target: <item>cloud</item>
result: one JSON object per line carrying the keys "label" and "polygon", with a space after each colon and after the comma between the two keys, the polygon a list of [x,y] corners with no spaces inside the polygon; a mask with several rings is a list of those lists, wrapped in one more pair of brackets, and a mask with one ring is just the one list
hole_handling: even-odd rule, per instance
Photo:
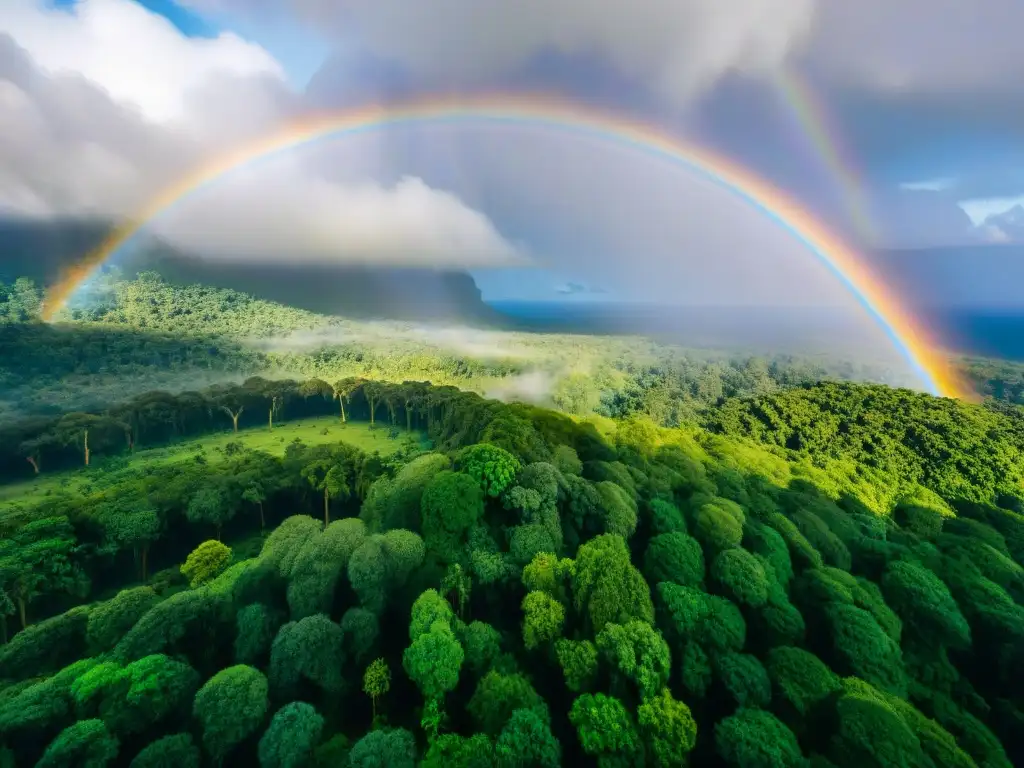
{"label": "cloud", "polygon": [[980,227],[992,242],[1024,242],[1024,204],[1019,203],[1002,212],[988,215]]}
{"label": "cloud", "polygon": [[[130,0],[82,0],[69,10],[44,7],[31,0],[12,0],[0,17],[0,197],[0,213],[11,216],[96,216],[116,219],[133,216],[162,190],[224,151],[252,137],[275,131],[301,113],[301,96],[289,90],[280,65],[261,47],[226,33],[212,39],[187,38],[166,20]],[[202,207],[185,202],[151,228],[177,245],[204,255],[257,259],[283,257],[309,261],[328,260],[440,266],[491,265],[522,261],[521,251],[505,241],[485,215],[468,208],[453,195],[410,177],[392,185],[330,182],[316,165],[285,162],[261,166],[259,171],[215,184],[204,194]]]}
{"label": "cloud", "polygon": [[406,176],[391,188],[374,183],[344,186],[306,177],[296,169],[276,169],[244,173],[218,186],[217,195],[188,200],[170,215],[153,223],[152,232],[178,247],[216,259],[242,259],[253,262],[266,261],[372,263],[465,268],[522,264],[527,259],[521,250],[506,242],[485,216],[464,206],[456,196],[430,188],[420,179]]}
{"label": "cloud", "polygon": [[246,78],[264,75],[283,82],[284,70],[264,49],[227,32],[214,39],[185,38],[168,20],[150,12],[138,3],[121,0],[82,0],[72,10],[43,6],[30,0],[9,0],[0,19],[0,33],[8,34],[27,51],[39,69],[48,75],[72,73],[102,87],[116,103],[138,110],[144,119],[153,122],[188,121],[198,115],[187,104],[193,93],[202,91],[212,77]]}
{"label": "cloud", "polygon": [[333,34],[341,49],[354,49],[400,64],[429,82],[449,87],[488,81],[524,67],[539,56],[552,52],[574,56],[597,54],[623,72],[646,82],[653,90],[674,104],[683,104],[726,73],[737,71],[754,74],[774,71],[804,41],[812,26],[815,0],[752,0],[724,3],[717,0],[642,0],[595,3],[591,0],[522,0],[516,3],[469,0],[376,0],[372,2],[325,0],[285,0],[252,4],[247,0],[187,0],[190,6],[205,11],[269,14],[286,6],[306,18],[320,34]]}
{"label": "cloud", "polygon": [[565,295],[590,294],[603,294],[608,293],[603,289],[595,287],[590,287],[584,284],[576,282],[568,282],[556,287],[555,291],[560,294]]}
{"label": "cloud", "polygon": [[[1019,89],[1018,73],[1024,68],[1024,49],[1019,44],[1019,31],[1024,25],[1024,6],[1016,0],[986,0],[982,11],[976,5],[955,0],[863,0],[853,3],[839,1],[819,2],[820,12],[808,55],[817,72],[837,84],[841,82],[891,94],[940,94],[949,96],[1008,93]],[[869,44],[871,55],[863,54]]]}

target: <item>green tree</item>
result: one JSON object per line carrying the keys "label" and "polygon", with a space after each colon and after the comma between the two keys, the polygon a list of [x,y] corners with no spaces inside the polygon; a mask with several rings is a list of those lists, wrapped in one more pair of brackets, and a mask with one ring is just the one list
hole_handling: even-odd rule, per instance
{"label": "green tree", "polygon": [[516,457],[502,448],[486,443],[481,443],[464,448],[458,456],[456,463],[459,469],[477,481],[482,491],[488,496],[499,497],[511,486],[522,465]]}
{"label": "green tree", "polygon": [[534,649],[540,646],[549,644],[558,639],[561,635],[565,618],[565,610],[562,605],[545,592],[535,591],[527,594],[520,605],[524,613],[523,628],[523,635],[524,643],[527,649]]}
{"label": "green tree", "polygon": [[614,482],[604,481],[596,483],[596,488],[601,497],[604,514],[604,532],[618,535],[628,540],[635,533],[638,521],[636,503],[632,495]]}
{"label": "green tree", "polygon": [[754,655],[729,652],[719,655],[714,659],[713,664],[716,675],[728,697],[740,707],[768,709],[772,695],[771,682],[765,668]]}
{"label": "green tree", "polygon": [[266,492],[262,484],[258,481],[254,481],[246,486],[242,493],[242,500],[257,506],[259,514],[261,534],[265,529],[265,524],[264,503],[266,500]]}
{"label": "green tree", "polygon": [[577,609],[585,611],[595,632],[599,632],[609,622],[624,624],[634,619],[653,623],[654,613],[649,587],[638,570],[631,564],[629,551],[624,540],[619,535],[603,534],[587,542],[580,547],[576,558],[572,581],[573,595]]}
{"label": "green tree", "polygon": [[268,705],[268,681],[260,671],[244,665],[237,665],[222,670],[208,680],[196,694],[193,711],[202,731],[203,744],[216,763],[220,764],[234,747],[257,730],[266,717]]}
{"label": "green tree", "polygon": [[472,580],[470,574],[458,563],[450,564],[441,582],[440,593],[450,600],[453,596],[458,609],[459,618],[465,618],[465,611],[472,589]]}
{"label": "green tree", "polygon": [[232,556],[231,549],[217,540],[205,541],[189,554],[181,568],[181,572],[189,581],[191,587],[196,588],[211,581],[223,572],[230,562]]}
{"label": "green tree", "polygon": [[945,583],[930,570],[913,562],[897,561],[889,565],[882,577],[881,587],[886,600],[904,621],[904,625],[912,628],[915,641],[927,644],[938,642],[956,648],[967,648],[971,642],[970,628],[960,609]]}
{"label": "green tree", "polygon": [[215,539],[220,542],[223,525],[234,516],[235,509],[222,489],[216,486],[209,485],[200,489],[190,500],[186,510],[186,517],[190,522],[212,525],[215,529]]}
{"label": "green tree", "polygon": [[467,738],[457,734],[443,734],[430,742],[419,768],[492,768],[495,764],[494,745],[486,735],[476,734]]}
{"label": "green tree", "polygon": [[112,598],[94,606],[88,615],[87,626],[87,640],[91,652],[97,654],[112,650],[123,635],[151,608],[160,600],[151,587],[137,587],[120,591]]}
{"label": "green tree", "polygon": [[138,501],[127,499],[122,503],[112,504],[104,509],[98,517],[104,529],[107,548],[114,552],[131,548],[139,576],[145,582],[148,578],[148,555],[151,544],[159,538],[161,522],[156,510],[138,506]]}
{"label": "green tree", "polygon": [[555,642],[555,654],[564,676],[567,688],[574,693],[581,693],[590,688],[596,678],[598,670],[598,651],[594,643],[589,640],[578,641],[565,639],[561,639]]}
{"label": "green tree", "polygon": [[633,621],[623,625],[608,623],[596,638],[596,647],[615,673],[635,684],[642,700],[656,695],[668,682],[671,669],[671,659],[668,645],[657,630],[645,622]]}
{"label": "green tree", "polygon": [[370,535],[353,554],[348,564],[348,575],[351,586],[365,608],[376,613],[382,612],[389,596],[404,585],[409,577],[422,563],[425,556],[425,548],[421,539],[411,531],[393,530],[381,535]]}
{"label": "green tree", "polygon": [[489,624],[479,621],[474,621],[467,625],[459,623],[456,627],[456,632],[463,647],[465,655],[465,663],[476,675],[494,667],[502,653],[502,636],[494,627]]}
{"label": "green tree", "polygon": [[200,768],[201,762],[201,754],[188,733],[180,733],[162,737],[154,741],[141,750],[132,761],[130,768]]}
{"label": "green tree", "polygon": [[324,527],[328,526],[330,522],[330,498],[347,498],[352,494],[345,469],[329,459],[320,459],[303,468],[301,472],[302,477],[316,490],[323,493],[324,505]]}
{"label": "green tree", "polygon": [[512,714],[497,740],[494,750],[497,765],[503,768],[556,768],[561,765],[561,746],[551,730],[550,724],[541,709],[516,709]]}
{"label": "green tree", "polygon": [[655,537],[673,533],[687,533],[687,526],[685,518],[677,506],[666,500],[657,498],[650,501],[649,506],[649,512],[650,528]]}
{"label": "green tree", "polygon": [[289,578],[296,562],[306,543],[311,539],[319,535],[323,528],[322,523],[307,515],[294,515],[287,518],[278,525],[265,540],[260,555],[261,560],[269,566],[277,570],[282,577]]}
{"label": "green tree", "polygon": [[742,650],[746,641],[746,625],[742,614],[735,604],[724,598],[704,593],[698,590],[662,581],[657,588],[660,599],[665,608],[667,627],[677,641],[684,643],[693,641],[715,651]]}
{"label": "green tree", "polygon": [[103,719],[109,729],[122,737],[143,732],[162,720],[175,716],[180,719],[187,710],[199,685],[199,676],[189,665],[160,654],[154,654],[140,659],[124,667],[115,662],[105,662],[95,665],[76,680],[70,688],[79,715],[96,715]]}
{"label": "green tree", "polygon": [[422,497],[426,487],[438,472],[448,469],[451,462],[447,456],[436,453],[429,453],[416,458],[400,468],[392,479],[385,477],[376,480],[370,488],[359,515],[366,523],[369,530],[376,533],[394,529],[420,530]]}
{"label": "green tree", "polygon": [[301,768],[308,765],[320,740],[324,723],[323,718],[312,705],[305,702],[290,702],[275,713],[267,730],[259,741],[258,750],[258,757],[261,768]]}
{"label": "green tree", "polygon": [[546,711],[546,704],[526,678],[516,673],[504,674],[492,668],[480,681],[467,707],[468,711],[480,730],[489,735],[497,737],[501,732],[515,710],[520,709],[530,709],[540,707]]}
{"label": "green tree", "polygon": [[442,621],[451,628],[454,623],[455,617],[450,604],[435,589],[427,589],[413,602],[409,627],[410,640],[414,640],[420,636],[430,631],[435,622]]}
{"label": "green tree", "polygon": [[649,698],[637,709],[639,731],[647,747],[647,753],[654,766],[665,767],[686,765],[689,754],[696,744],[697,726],[686,703],[675,700],[667,688],[657,695]]}
{"label": "green tree", "polygon": [[440,700],[457,685],[459,673],[464,659],[464,651],[448,624],[443,621],[435,621],[427,632],[414,639],[403,655],[403,666],[410,679],[417,685],[426,700]]}
{"label": "green tree", "polygon": [[28,627],[27,610],[32,601],[45,594],[61,591],[75,591],[82,583],[81,573],[72,559],[77,544],[71,524],[66,517],[59,516],[34,520],[20,527],[10,536],[0,539],[0,586],[17,607],[21,628]]}
{"label": "green tree", "polygon": [[346,657],[360,664],[364,663],[376,649],[380,633],[380,623],[377,615],[363,608],[353,607],[346,611],[341,618],[340,624],[344,637],[344,645]]}
{"label": "green tree", "polygon": [[900,696],[906,695],[907,681],[901,650],[897,642],[887,635],[868,611],[855,606],[842,603],[833,603],[825,610],[831,631],[833,657],[837,671],[843,674],[850,673],[882,689]]}
{"label": "green tree", "polygon": [[465,543],[466,535],[471,528],[477,524],[484,511],[483,493],[477,480],[467,474],[443,469],[433,477],[423,491],[421,502],[423,536],[427,547],[436,553],[444,562],[452,562],[458,558]]}
{"label": "green tree", "polygon": [[569,605],[569,589],[575,566],[574,562],[567,558],[560,559],[555,555],[549,552],[542,552],[535,555],[531,562],[523,569],[522,582],[528,591],[543,591],[565,605]]}
{"label": "green tree", "polygon": [[102,721],[95,719],[88,719],[79,721],[65,729],[52,741],[37,764],[37,768],[102,768],[110,764],[117,756],[120,746],[117,738],[111,735]]}
{"label": "green tree", "polygon": [[415,741],[413,735],[405,729],[398,728],[387,730],[375,730],[368,733],[354,744],[349,754],[349,764],[351,768],[414,768],[416,757]]}
{"label": "green tree", "polygon": [[649,543],[644,558],[644,574],[650,583],[671,582],[685,586],[697,587],[703,584],[705,573],[705,560],[699,543],[682,530],[654,536]]}
{"label": "green tree", "polygon": [[642,743],[634,721],[620,700],[602,693],[592,694],[583,694],[575,699],[569,713],[570,722],[576,729],[583,751],[602,762],[610,760],[631,763],[642,751]]}
{"label": "green tree", "polygon": [[340,627],[323,614],[317,614],[283,625],[272,643],[269,673],[269,677],[276,693],[287,694],[303,679],[310,681],[326,692],[336,694],[342,690],[344,683],[342,676],[344,665],[344,635]]}
{"label": "green tree", "polygon": [[387,694],[390,689],[391,673],[386,661],[382,658],[378,658],[366,668],[363,678],[363,692],[371,698],[373,718],[376,721],[376,707],[378,699]]}
{"label": "green tree", "polygon": [[365,524],[359,518],[343,518],[327,525],[319,535],[313,535],[303,542],[292,565],[287,592],[287,596],[292,618],[297,620],[316,613],[329,613],[333,608],[338,581],[347,568],[353,553],[365,542],[367,534]]}
{"label": "green tree", "polygon": [[820,659],[807,651],[796,647],[777,647],[768,652],[766,666],[775,693],[776,708],[791,725],[803,722],[812,710],[841,688],[840,680]]}
{"label": "green tree", "polygon": [[715,727],[715,742],[718,753],[726,764],[738,768],[796,768],[804,766],[804,759],[795,735],[785,725],[769,712],[757,709],[741,708],[733,715],[718,722]]}
{"label": "green tree", "polygon": [[743,533],[742,526],[744,522],[725,509],[723,504],[719,502],[706,504],[700,508],[696,516],[694,531],[696,537],[708,551],[709,555],[740,545]]}
{"label": "green tree", "polygon": [[236,663],[254,665],[264,659],[279,628],[279,620],[272,610],[262,603],[253,603],[239,610],[236,615],[236,636],[234,648]]}
{"label": "green tree", "polygon": [[712,581],[716,589],[737,604],[754,608],[762,607],[767,601],[770,583],[763,566],[756,557],[740,547],[721,551],[714,559],[711,569]]}

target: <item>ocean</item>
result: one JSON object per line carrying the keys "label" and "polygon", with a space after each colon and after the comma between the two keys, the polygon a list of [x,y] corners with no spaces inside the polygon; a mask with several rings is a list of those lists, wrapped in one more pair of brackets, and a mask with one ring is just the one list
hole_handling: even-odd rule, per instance
{"label": "ocean", "polygon": [[[863,316],[827,309],[711,306],[707,307],[687,307],[601,302],[556,302],[492,301],[489,305],[509,318],[515,328],[537,332],[602,334],[636,334],[686,346],[721,349],[740,349],[798,354],[824,352],[857,354],[866,352]],[[994,310],[932,307],[917,314],[944,348],[963,355],[1024,361],[1024,309],[998,311]]]}

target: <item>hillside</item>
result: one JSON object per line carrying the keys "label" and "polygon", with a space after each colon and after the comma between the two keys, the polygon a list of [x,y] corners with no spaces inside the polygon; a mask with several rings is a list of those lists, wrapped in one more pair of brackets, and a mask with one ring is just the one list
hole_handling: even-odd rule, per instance
{"label": "hillside", "polygon": [[[254,382],[110,405],[105,413],[30,424],[0,439],[7,474],[19,463],[13,444],[33,450],[43,474],[1,509],[0,582],[7,597],[4,630],[18,630],[0,650],[0,758],[13,766],[387,766],[709,766],[713,768],[1011,768],[1024,753],[1024,703],[1018,683],[1024,645],[1024,436],[1018,418],[962,403],[878,387],[824,385],[727,405],[714,429],[659,429],[648,419],[577,421],[544,409],[493,402],[450,388],[358,382]],[[431,441],[368,454],[347,439],[349,432],[369,449],[373,417],[395,437],[412,427]],[[273,445],[275,431],[331,417],[314,441]]]}
{"label": "hillside", "polygon": [[[143,270],[157,270],[171,283],[184,286],[198,283],[245,292],[261,298],[317,313],[343,315],[348,317],[456,321],[493,324],[501,318],[482,302],[479,289],[468,274],[444,270],[372,268],[340,265],[324,266],[291,263],[283,253],[280,265],[254,265],[243,259],[232,262],[218,262],[178,252],[150,239],[142,245],[127,249],[116,265],[128,278]],[[16,277],[29,277],[42,285],[55,283],[68,266],[77,262],[101,243],[111,228],[102,222],[88,221],[36,224],[20,220],[0,220],[0,281],[12,282]]]}
{"label": "hillside", "polygon": [[37,323],[40,291],[27,280],[0,290],[0,420],[18,414],[96,407],[154,389],[178,391],[260,375],[268,377],[318,377],[332,382],[349,375],[398,382],[408,379],[427,380],[502,397],[552,405],[578,416],[596,411],[612,417],[642,411],[666,426],[692,421],[700,411],[724,397],[762,394],[783,386],[829,378],[891,382],[890,371],[830,357],[779,355],[770,357],[660,344],[638,337],[498,331],[456,325],[355,320],[312,313],[235,291],[200,285],[176,286],[151,272],[131,281],[107,274],[94,282],[89,305],[62,314],[54,325]]}

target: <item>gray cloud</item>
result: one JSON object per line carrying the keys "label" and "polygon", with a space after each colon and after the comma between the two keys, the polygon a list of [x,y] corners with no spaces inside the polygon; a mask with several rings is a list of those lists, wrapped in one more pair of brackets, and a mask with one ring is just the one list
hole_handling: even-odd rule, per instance
{"label": "gray cloud", "polygon": [[518,70],[539,54],[552,51],[572,55],[598,54],[622,71],[644,80],[655,92],[679,105],[730,71],[757,73],[774,71],[803,42],[812,25],[815,0],[748,0],[742,3],[711,0],[635,0],[629,3],[586,0],[524,0],[514,3],[482,3],[471,0],[433,0],[411,3],[400,0],[285,0],[252,4],[244,0],[187,0],[196,9],[268,14],[287,6],[311,22],[319,33],[332,34],[344,49],[356,48],[403,65],[435,84],[449,86],[491,80],[511,70]]}

